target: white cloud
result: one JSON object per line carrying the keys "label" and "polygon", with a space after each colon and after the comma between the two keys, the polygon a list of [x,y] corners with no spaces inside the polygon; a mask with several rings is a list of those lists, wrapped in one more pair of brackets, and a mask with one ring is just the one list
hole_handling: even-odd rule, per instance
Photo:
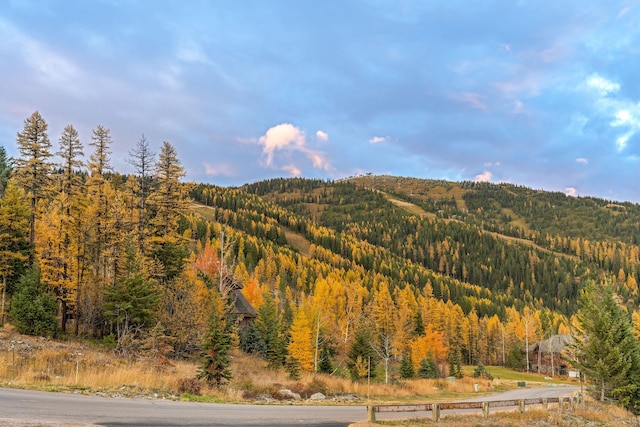
{"label": "white cloud", "polygon": [[567,196],[576,197],[578,194],[578,190],[575,188],[571,187],[567,187],[566,189],[565,187],[565,193]]}
{"label": "white cloud", "polygon": [[376,144],[385,142],[387,139],[386,137],[374,136],[368,141],[372,144]]}
{"label": "white cloud", "polygon": [[576,163],[583,164],[585,165],[589,163],[588,159],[581,157],[580,158],[576,158]]}
{"label": "white cloud", "polygon": [[316,136],[317,140],[322,141],[326,141],[329,139],[329,135],[326,133],[320,130],[319,129],[316,133]]}
{"label": "white cloud", "polygon": [[626,132],[616,138],[616,145],[619,152],[625,149],[630,138],[634,136],[640,129],[640,121],[638,118],[640,114],[639,108],[638,104],[633,106],[629,105],[618,110],[615,115],[615,120],[609,124],[613,127],[620,127],[627,128]]}
{"label": "white cloud", "polygon": [[611,81],[597,74],[595,74],[588,78],[587,82],[587,86],[599,92],[601,96],[606,96],[610,93],[614,93],[620,90],[620,84]]}
{"label": "white cloud", "polygon": [[[84,98],[87,93],[92,91],[84,84],[85,76],[81,69],[69,58],[57,52],[51,47],[31,37],[26,33],[21,31],[5,20],[0,19],[0,39],[3,39],[3,45],[0,49],[0,54],[5,46],[10,48],[12,53],[19,53],[25,63],[33,74],[33,77],[48,88],[53,90],[62,91],[78,98]],[[25,78],[29,77],[28,73]]]}
{"label": "white cloud", "polygon": [[497,166],[501,166],[501,162],[497,161],[495,162],[485,162],[484,165],[486,167]]}
{"label": "white cloud", "polygon": [[615,115],[616,119],[612,124],[612,126],[619,126],[623,125],[628,124],[631,122],[632,118],[631,113],[627,110],[620,110]]}
{"label": "white cloud", "polygon": [[297,177],[301,175],[301,173],[302,173],[300,169],[293,165],[286,165],[281,168],[281,170],[288,172],[291,176]]}
{"label": "white cloud", "polygon": [[490,171],[486,171],[486,169],[483,173],[475,176],[475,181],[478,182],[490,182],[492,178],[492,174]]}
{"label": "white cloud", "polygon": [[283,123],[268,129],[265,135],[261,136],[258,141],[263,147],[263,154],[265,158],[266,165],[270,167],[275,167],[274,162],[275,153],[280,151],[299,152],[305,155],[312,163],[314,168],[328,170],[330,166],[324,154],[308,147],[305,132],[290,123]]}
{"label": "white cloud", "polygon": [[627,145],[627,143],[630,138],[633,134],[635,132],[628,132],[616,138],[616,144],[618,151],[622,151]]}

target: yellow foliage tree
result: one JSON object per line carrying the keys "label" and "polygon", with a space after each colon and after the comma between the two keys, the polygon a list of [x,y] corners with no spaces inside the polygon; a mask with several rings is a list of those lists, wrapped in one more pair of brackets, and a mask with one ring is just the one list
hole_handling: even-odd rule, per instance
{"label": "yellow foliage tree", "polygon": [[434,331],[430,325],[426,327],[425,335],[415,338],[410,342],[412,363],[413,363],[415,369],[418,369],[421,360],[433,357],[436,362],[444,362],[447,358],[447,352],[448,350],[445,344],[445,339],[442,333]]}
{"label": "yellow foliage tree", "polygon": [[288,347],[289,354],[299,362],[302,369],[313,371],[315,367],[315,358],[314,331],[309,304],[305,302],[299,306],[295,313],[290,332],[290,341]]}

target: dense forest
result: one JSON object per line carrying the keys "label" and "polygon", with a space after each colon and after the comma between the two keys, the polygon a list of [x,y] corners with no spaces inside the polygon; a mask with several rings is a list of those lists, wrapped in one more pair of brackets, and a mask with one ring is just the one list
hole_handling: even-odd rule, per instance
{"label": "dense forest", "polygon": [[[382,382],[419,371],[428,376],[461,375],[461,364],[503,365],[527,370],[527,346],[552,335],[573,333],[580,322],[578,298],[587,286],[607,287],[632,325],[640,325],[637,277],[640,273],[640,205],[589,198],[579,198],[512,185],[373,176],[327,181],[296,178],[268,180],[234,188],[182,181],[185,174],[174,145],[163,141],[157,155],[143,135],[127,155],[136,173],[125,175],[113,170],[110,161],[112,142],[109,129],[97,126],[85,147],[71,124],[62,131],[55,151],[45,121],[37,112],[26,119],[16,141],[21,156],[10,160],[0,148],[0,272],[2,276],[2,322],[11,322],[22,332],[39,335],[92,337],[112,342],[121,355],[134,358],[146,351],[162,351],[166,357],[195,357],[205,351],[201,378],[219,385],[229,378],[223,356],[231,345],[262,355],[273,368],[285,366],[291,372],[305,370],[350,376],[354,380],[378,373]],[[233,312],[233,291],[238,289],[257,312],[254,321],[241,328]]]}

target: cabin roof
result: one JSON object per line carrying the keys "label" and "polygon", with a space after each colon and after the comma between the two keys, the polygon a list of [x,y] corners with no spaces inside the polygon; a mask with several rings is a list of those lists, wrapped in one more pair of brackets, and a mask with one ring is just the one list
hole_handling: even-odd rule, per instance
{"label": "cabin roof", "polygon": [[535,351],[537,350],[544,354],[553,353],[559,353],[567,348],[567,346],[573,343],[573,337],[569,335],[555,335],[546,340],[540,341],[534,344],[531,351]]}
{"label": "cabin roof", "polygon": [[252,306],[242,293],[241,293],[239,289],[234,289],[233,294],[235,306],[235,311],[237,315],[242,315],[246,318],[251,316],[252,318],[257,316],[257,312]]}

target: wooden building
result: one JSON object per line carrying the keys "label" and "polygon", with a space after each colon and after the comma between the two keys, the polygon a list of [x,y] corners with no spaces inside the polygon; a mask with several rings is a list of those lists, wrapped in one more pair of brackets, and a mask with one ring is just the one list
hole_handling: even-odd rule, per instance
{"label": "wooden building", "polygon": [[547,374],[551,376],[558,375],[568,375],[568,371],[571,366],[566,357],[566,353],[567,347],[574,341],[570,335],[554,335],[548,339],[536,343],[530,348],[529,357],[532,371]]}

